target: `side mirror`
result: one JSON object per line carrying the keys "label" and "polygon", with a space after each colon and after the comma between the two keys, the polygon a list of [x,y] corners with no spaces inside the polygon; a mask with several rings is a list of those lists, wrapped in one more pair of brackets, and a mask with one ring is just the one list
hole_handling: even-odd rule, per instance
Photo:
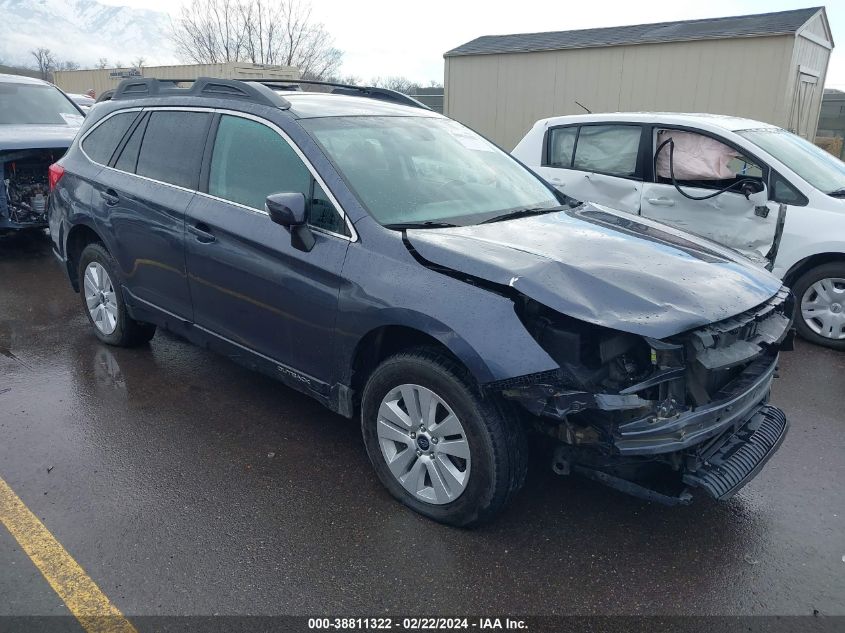
{"label": "side mirror", "polygon": [[305,252],[312,250],[315,244],[315,237],[306,223],[306,199],[302,193],[276,193],[268,196],[265,202],[265,206],[272,222],[288,228],[291,234],[291,243],[293,247]]}
{"label": "side mirror", "polygon": [[270,195],[266,198],[265,205],[272,221],[284,227],[290,227],[304,224],[306,219],[305,214],[305,196],[301,193],[276,193]]}
{"label": "side mirror", "polygon": [[766,206],[768,202],[768,192],[764,183],[760,183],[759,187],[759,191],[753,190],[745,190],[744,192],[747,198],[755,208]]}

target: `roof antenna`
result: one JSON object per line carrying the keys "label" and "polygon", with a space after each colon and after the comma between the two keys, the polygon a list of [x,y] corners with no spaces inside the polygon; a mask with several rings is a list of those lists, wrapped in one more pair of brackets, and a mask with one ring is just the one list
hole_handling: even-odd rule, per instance
{"label": "roof antenna", "polygon": [[588,108],[576,100],[574,102],[579,106],[584,109],[587,113],[592,114],[592,111]]}

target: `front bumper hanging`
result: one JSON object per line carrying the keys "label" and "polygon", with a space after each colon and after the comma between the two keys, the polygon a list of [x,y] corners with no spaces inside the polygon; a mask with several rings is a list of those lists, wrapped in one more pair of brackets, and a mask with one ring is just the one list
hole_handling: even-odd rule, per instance
{"label": "front bumper hanging", "polygon": [[783,411],[770,405],[764,405],[748,422],[715,447],[707,451],[701,456],[698,468],[683,475],[683,482],[689,486],[702,488],[713,498],[719,500],[727,500],[755,476],[782,444],[790,425]]}

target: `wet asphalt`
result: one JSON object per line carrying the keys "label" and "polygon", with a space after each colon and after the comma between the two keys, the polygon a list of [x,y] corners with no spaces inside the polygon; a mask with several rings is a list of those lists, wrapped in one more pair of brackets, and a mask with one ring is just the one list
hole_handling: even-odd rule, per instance
{"label": "wet asphalt", "polygon": [[[392,500],[376,480],[365,455],[357,423],[332,414],[305,396],[172,336],[159,332],[148,347],[130,350],[105,347],[96,340],[45,236],[0,238],[0,475],[126,615],[293,614],[376,615],[385,613],[529,615],[560,614],[845,614],[845,355],[798,341],[796,352],[784,354],[773,400],[788,413],[793,426],[782,448],[759,476],[731,501],[721,504],[700,498],[690,507],[668,508],[635,499],[583,479],[555,477],[540,450],[535,452],[526,489],[494,524],[472,531],[448,528],[423,519]],[[14,540],[0,524],[0,615],[68,613]]]}

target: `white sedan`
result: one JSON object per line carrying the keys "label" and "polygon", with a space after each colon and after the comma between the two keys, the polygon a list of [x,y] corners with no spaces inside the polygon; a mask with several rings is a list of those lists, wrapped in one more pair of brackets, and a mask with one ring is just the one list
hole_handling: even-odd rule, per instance
{"label": "white sedan", "polygon": [[614,113],[554,117],[538,121],[511,153],[562,192],[574,199],[594,202],[660,221],[729,246],[767,267],[791,286],[799,302],[795,323],[803,338],[832,348],[845,349],[845,163],[803,139],[783,129],[754,120],[705,114],[647,113]]}

